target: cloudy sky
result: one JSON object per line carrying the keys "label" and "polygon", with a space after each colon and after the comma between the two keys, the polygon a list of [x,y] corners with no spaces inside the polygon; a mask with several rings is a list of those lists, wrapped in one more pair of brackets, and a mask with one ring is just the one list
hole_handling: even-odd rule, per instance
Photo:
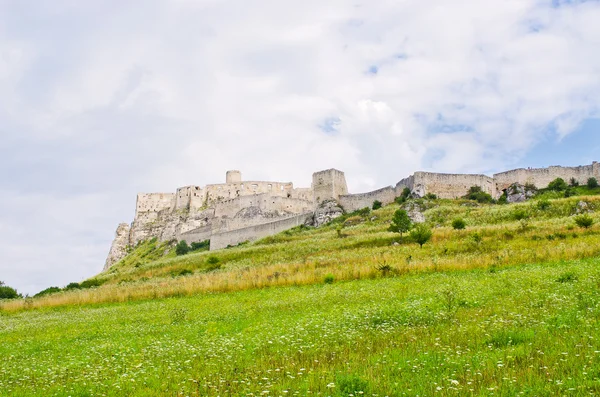
{"label": "cloudy sky", "polygon": [[136,192],[174,191],[177,186],[222,182],[226,169],[240,169],[248,179],[293,181],[298,186],[309,186],[312,171],[333,167],[345,171],[351,192],[366,191],[392,184],[415,171],[491,173],[521,166],[578,165],[600,158],[600,2],[591,0],[367,0],[161,0],[0,0],[0,278],[23,293],[34,293],[46,287],[81,280],[100,272],[118,222],[132,221]]}

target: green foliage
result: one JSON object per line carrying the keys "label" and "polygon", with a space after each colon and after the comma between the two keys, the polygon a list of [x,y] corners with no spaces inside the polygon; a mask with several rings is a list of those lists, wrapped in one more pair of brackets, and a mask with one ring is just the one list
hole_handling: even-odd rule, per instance
{"label": "green foliage", "polygon": [[598,188],[599,184],[597,179],[593,177],[592,177],[587,180],[587,187],[590,189],[594,189]]}
{"label": "green foliage", "polygon": [[556,282],[563,283],[568,283],[578,281],[578,275],[573,272],[568,272],[561,274],[556,280]]}
{"label": "green foliage", "polygon": [[42,296],[51,294],[56,293],[61,291],[61,288],[53,286],[54,287],[49,287],[41,291],[34,295],[34,297],[40,297]]}
{"label": "green foliage", "polygon": [[544,199],[537,201],[537,208],[542,211],[544,211],[550,208],[551,204],[549,200],[545,199]]}
{"label": "green foliage", "polygon": [[402,209],[398,209],[394,213],[391,224],[388,230],[392,232],[399,233],[401,237],[406,232],[410,230],[412,226],[412,222],[408,215],[406,211]]}
{"label": "green foliage", "polygon": [[503,193],[498,200],[498,204],[508,204],[508,196],[506,192],[503,192]]}
{"label": "green foliage", "polygon": [[480,203],[491,203],[494,201],[491,195],[487,193],[483,192],[480,186],[472,186],[465,197],[467,199],[476,201]]}
{"label": "green foliage", "polygon": [[548,187],[546,187],[550,190],[557,191],[565,191],[568,187],[566,182],[561,178],[556,178],[556,179],[549,183]]}
{"label": "green foliage", "polygon": [[190,248],[188,244],[185,240],[182,240],[178,242],[175,248],[176,255],[178,255],[179,256],[188,254],[190,250]]}
{"label": "green foliage", "polygon": [[402,196],[396,197],[394,201],[398,204],[402,204],[408,200],[411,194],[411,192],[409,188],[407,187],[405,187],[402,192],[401,195]]}
{"label": "green foliage", "polygon": [[438,198],[437,195],[436,195],[432,193],[427,193],[424,197],[424,199],[432,200],[436,200]]}
{"label": "green foliage", "polygon": [[570,187],[564,191],[564,197],[567,198],[574,196],[578,195],[577,194],[576,190]]}
{"label": "green foliage", "polygon": [[71,282],[63,289],[67,291],[69,290],[80,289],[81,289],[81,285],[79,283],[75,282]]}
{"label": "green foliage", "polygon": [[579,183],[576,178],[572,177],[573,178],[570,178],[569,186],[574,187],[580,186],[579,185]]}
{"label": "green foliage", "polygon": [[335,277],[333,275],[329,274],[325,276],[324,281],[325,284],[333,284],[335,280]]}
{"label": "green foliage", "polygon": [[372,209],[375,210],[380,209],[382,206],[382,202],[378,200],[375,200],[372,205]]}
{"label": "green foliage", "polygon": [[528,219],[530,215],[529,214],[526,209],[522,208],[517,208],[513,213],[513,219],[520,221],[526,219]]}
{"label": "green foliage", "polygon": [[102,281],[98,279],[89,279],[84,281],[79,284],[79,288],[84,289],[86,289],[100,286],[102,285]]}
{"label": "green foliage", "polygon": [[575,222],[579,227],[586,228],[586,229],[592,226],[594,222],[593,218],[586,214],[585,214],[575,217]]}
{"label": "green foliage", "polygon": [[7,286],[4,282],[0,281],[0,300],[5,299],[14,299],[23,297],[17,292],[17,290],[11,287]]}
{"label": "green foliage", "polygon": [[457,230],[461,230],[465,229],[466,225],[466,222],[461,218],[457,218],[452,221],[452,225],[453,229]]}
{"label": "green foliage", "polygon": [[203,240],[205,241],[197,242],[192,242],[190,246],[190,250],[194,252],[207,251],[209,250],[210,246],[210,240]]}
{"label": "green foliage", "polygon": [[337,374],[336,377],[336,383],[340,393],[344,396],[357,396],[366,395],[369,390],[367,381],[356,375],[352,374]]}
{"label": "green foliage", "polygon": [[216,256],[212,255],[207,258],[206,263],[210,265],[214,265],[220,263],[220,259]]}
{"label": "green foliage", "polygon": [[419,223],[411,230],[410,235],[411,239],[422,247],[426,243],[431,239],[432,235],[432,231],[428,226],[423,223]]}

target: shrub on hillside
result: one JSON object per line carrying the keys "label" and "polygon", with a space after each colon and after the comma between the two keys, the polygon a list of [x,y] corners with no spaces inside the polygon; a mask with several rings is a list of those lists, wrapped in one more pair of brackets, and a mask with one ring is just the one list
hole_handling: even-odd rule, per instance
{"label": "shrub on hillside", "polygon": [[94,279],[88,279],[90,280],[86,280],[81,283],[80,284],[80,288],[85,289],[95,287],[102,285],[102,283],[100,280]]}
{"label": "shrub on hillside", "polygon": [[412,222],[408,215],[406,211],[402,209],[398,209],[400,210],[396,210],[392,219],[392,222],[388,230],[392,232],[399,233],[401,238],[402,238],[403,233],[409,231],[412,225]]}
{"label": "shrub on hillside", "polygon": [[375,210],[380,209],[382,206],[382,202],[378,200],[375,200],[372,205],[372,209]]}
{"label": "shrub on hillside", "polygon": [[592,226],[594,222],[593,218],[586,214],[582,215],[580,215],[576,217],[575,218],[575,222],[579,227],[586,228],[586,229]]}
{"label": "shrub on hillside", "polygon": [[185,240],[180,240],[176,246],[175,251],[178,256],[187,254],[190,250],[190,248]]}
{"label": "shrub on hillside", "polygon": [[81,288],[80,284],[76,282],[71,282],[73,283],[69,283],[65,288],[65,290],[81,289],[79,288]]}
{"label": "shrub on hillside", "polygon": [[549,183],[548,188],[549,190],[558,191],[563,191],[567,189],[568,187],[566,182],[561,178],[556,178],[556,179]]}
{"label": "shrub on hillside", "polygon": [[203,240],[205,241],[197,242],[192,242],[190,246],[191,251],[202,251],[209,250],[210,244],[210,240]]}
{"label": "shrub on hillside", "polygon": [[579,183],[576,178],[572,177],[571,179],[570,177],[570,181],[569,184],[571,187],[575,187],[579,186]]}
{"label": "shrub on hillside", "polygon": [[436,195],[432,193],[429,193],[425,195],[424,198],[430,200],[434,200],[438,198],[437,195]]}
{"label": "shrub on hillside", "polygon": [[513,219],[517,220],[518,221],[529,218],[529,216],[528,212],[524,209],[520,208],[521,209],[516,209],[513,213]]}
{"label": "shrub on hillside", "polygon": [[396,197],[394,201],[399,204],[402,204],[408,200],[411,194],[411,192],[409,188],[405,187],[399,197]]}
{"label": "shrub on hillside", "polygon": [[431,229],[427,225],[420,223],[415,226],[410,232],[410,236],[413,241],[419,244],[421,248],[427,242],[431,239],[433,233]]}
{"label": "shrub on hillside", "polygon": [[564,197],[567,198],[577,195],[577,193],[574,188],[568,187],[564,192]]}
{"label": "shrub on hillside", "polygon": [[465,229],[466,225],[466,223],[463,219],[459,218],[452,220],[452,227],[456,230],[460,230]]}
{"label": "shrub on hillside", "polygon": [[34,295],[34,297],[40,297],[42,296],[51,294],[56,293],[61,291],[61,288],[53,286],[54,287],[49,287],[41,291]]}
{"label": "shrub on hillside", "polygon": [[333,284],[333,283],[335,280],[334,276],[330,274],[325,276],[324,281],[325,284]]}
{"label": "shrub on hillside", "polygon": [[545,199],[538,201],[537,206],[538,209],[544,211],[550,208],[551,204],[549,200]]}
{"label": "shrub on hillside", "polygon": [[587,187],[591,189],[594,189],[598,187],[599,185],[598,181],[596,178],[592,177],[587,180]]}
{"label": "shrub on hillside", "polygon": [[22,297],[17,291],[17,290],[6,285],[5,284],[4,282],[0,281],[0,300],[3,299],[14,299]]}
{"label": "shrub on hillside", "polygon": [[494,201],[491,195],[487,193],[483,192],[480,186],[472,186],[469,190],[467,194],[464,198],[476,201],[480,203],[491,203]]}

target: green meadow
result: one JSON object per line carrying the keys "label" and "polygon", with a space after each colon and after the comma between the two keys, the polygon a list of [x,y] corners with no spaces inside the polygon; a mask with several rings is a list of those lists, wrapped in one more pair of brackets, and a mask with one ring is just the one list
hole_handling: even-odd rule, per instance
{"label": "green meadow", "polygon": [[[412,200],[405,204],[423,211],[434,236],[421,248],[408,237],[387,231],[398,204],[345,216],[319,229],[298,228],[256,242],[229,249],[176,256],[166,244],[149,240],[132,249],[130,255],[110,270],[93,278],[95,287],[0,303],[0,396],[427,396],[600,395],[600,198],[591,195],[566,198],[544,198],[514,205],[480,204],[465,200]],[[584,211],[595,222],[588,228],[577,226],[575,218]],[[455,219],[464,219],[465,230],[455,230],[451,225]]]}

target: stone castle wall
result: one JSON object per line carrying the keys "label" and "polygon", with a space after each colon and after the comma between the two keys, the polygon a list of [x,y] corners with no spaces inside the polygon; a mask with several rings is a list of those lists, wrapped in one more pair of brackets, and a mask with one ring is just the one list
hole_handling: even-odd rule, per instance
{"label": "stone castle wall", "polygon": [[304,224],[312,218],[313,211],[307,213],[293,216],[264,224],[244,228],[221,233],[213,234],[210,239],[210,250],[220,249],[235,245],[247,241],[252,241],[278,233],[300,225]]}
{"label": "stone castle wall", "polygon": [[240,171],[228,171],[225,183],[202,186],[188,186],[177,189],[176,193],[142,193],[137,196],[135,218],[130,227],[126,224],[120,224],[105,265],[105,270],[126,255],[125,247],[153,237],[163,240],[184,239],[190,243],[210,239],[212,249],[222,248],[243,241],[257,239],[305,223],[324,200],[336,199],[347,211],[370,207],[376,199],[384,204],[391,203],[407,187],[413,196],[423,196],[431,192],[441,198],[457,198],[465,196],[472,186],[477,186],[494,197],[499,197],[506,188],[515,183],[524,185],[530,183],[539,188],[544,188],[553,180],[560,177],[568,182],[573,178],[584,185],[591,176],[600,180],[600,164],[595,162],[591,165],[576,167],[553,167],[538,169],[519,169],[496,174],[493,178],[485,175],[449,174],[418,172],[398,182],[395,187],[387,187],[370,192],[349,195],[344,173],[334,169],[314,172],[311,188],[294,188],[291,182],[242,181]]}
{"label": "stone castle wall", "polygon": [[593,177],[600,178],[600,164],[595,162],[591,165],[572,167],[553,166],[546,168],[533,168],[525,169],[523,168],[496,174],[494,176],[497,192],[500,193],[514,183],[518,183],[523,185],[528,184],[532,184],[539,188],[545,188],[551,182],[557,178],[561,178],[568,183],[573,178],[581,184],[585,184],[589,178]]}
{"label": "stone castle wall", "polygon": [[339,196],[338,202],[339,202],[346,212],[350,212],[367,207],[371,208],[375,200],[379,201],[384,205],[392,203],[396,197],[400,195],[395,188],[390,186],[385,188],[379,189],[368,193],[344,195]]}
{"label": "stone castle wall", "polygon": [[333,199],[337,200],[341,195],[347,195],[348,191],[344,173],[338,170],[330,169],[313,173],[312,180],[313,200],[316,205],[328,199]]}

